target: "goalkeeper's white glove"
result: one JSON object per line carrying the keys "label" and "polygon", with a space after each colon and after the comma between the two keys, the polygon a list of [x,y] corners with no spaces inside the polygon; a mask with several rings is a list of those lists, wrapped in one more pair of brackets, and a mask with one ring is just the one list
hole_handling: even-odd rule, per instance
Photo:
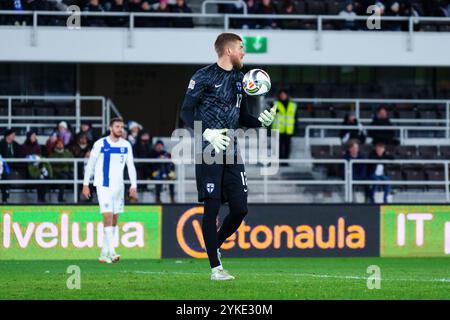
{"label": "goalkeeper's white glove", "polygon": [[216,152],[218,152],[221,150],[225,150],[226,148],[229,144],[231,139],[227,136],[226,135],[228,129],[206,129],[203,133],[203,137],[213,146]]}
{"label": "goalkeeper's white glove", "polygon": [[265,110],[259,115],[258,120],[262,123],[263,127],[267,128],[270,127],[275,118],[276,112],[276,106],[274,106],[269,110],[271,111]]}

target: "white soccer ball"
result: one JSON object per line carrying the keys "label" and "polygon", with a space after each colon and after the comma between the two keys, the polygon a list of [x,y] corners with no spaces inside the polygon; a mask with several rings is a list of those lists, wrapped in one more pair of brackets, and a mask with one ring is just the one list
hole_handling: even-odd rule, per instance
{"label": "white soccer ball", "polygon": [[246,73],[243,79],[243,88],[245,92],[249,95],[254,96],[263,95],[269,92],[271,85],[271,81],[268,73],[261,69],[252,69]]}

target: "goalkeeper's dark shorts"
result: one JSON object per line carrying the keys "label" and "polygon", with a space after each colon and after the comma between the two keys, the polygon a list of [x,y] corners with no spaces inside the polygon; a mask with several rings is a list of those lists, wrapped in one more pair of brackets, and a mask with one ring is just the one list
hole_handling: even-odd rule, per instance
{"label": "goalkeeper's dark shorts", "polygon": [[237,196],[247,196],[248,190],[246,173],[244,164],[240,163],[230,164],[208,164],[202,163],[196,165],[195,169],[196,173],[196,179],[198,194],[198,201],[202,202],[208,199],[219,199],[222,203],[226,203],[231,199]]}

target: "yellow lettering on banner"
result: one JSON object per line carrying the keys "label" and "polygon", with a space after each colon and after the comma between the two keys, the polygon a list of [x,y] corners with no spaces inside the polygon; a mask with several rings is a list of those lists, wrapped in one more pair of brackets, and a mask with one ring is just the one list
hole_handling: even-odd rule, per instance
{"label": "yellow lettering on banner", "polygon": [[324,249],[334,248],[335,246],[336,230],[335,226],[329,226],[328,239],[327,243],[324,241],[323,236],[323,227],[319,224],[316,228],[316,242],[318,247]]}
{"label": "yellow lettering on banner", "polygon": [[293,229],[291,226],[285,225],[276,225],[274,228],[274,248],[278,250],[281,246],[281,241],[282,233],[286,233],[286,247],[290,249],[294,248],[294,238]]}
{"label": "yellow lettering on banner", "polygon": [[251,248],[251,244],[245,241],[245,234],[251,230],[251,227],[246,225],[245,221],[244,220],[238,230],[238,244],[241,249],[249,249]]}
{"label": "yellow lettering on banner", "polygon": [[[260,225],[258,226],[257,226],[251,231],[250,236],[250,241],[253,246],[257,249],[267,249],[271,244],[273,240],[273,237],[272,232],[269,227],[268,227],[264,225]],[[259,233],[264,233],[266,239],[262,242],[259,241],[258,236]]]}
{"label": "yellow lettering on banner", "polygon": [[314,232],[312,228],[310,226],[306,225],[296,226],[296,232],[298,233],[295,237],[295,246],[300,249],[309,249],[314,248]]}
{"label": "yellow lettering on banner", "polygon": [[363,248],[365,247],[365,232],[364,228],[358,225],[351,225],[353,226],[349,226],[347,230],[349,233],[346,238],[346,246],[352,249]]}

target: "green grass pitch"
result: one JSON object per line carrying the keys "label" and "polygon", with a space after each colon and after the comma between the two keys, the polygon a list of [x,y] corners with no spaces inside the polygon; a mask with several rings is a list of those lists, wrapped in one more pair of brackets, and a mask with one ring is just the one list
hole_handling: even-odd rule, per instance
{"label": "green grass pitch", "polygon": [[[213,282],[209,280],[209,268],[206,260],[181,259],[147,260],[124,260],[117,264],[109,265],[100,264],[95,261],[0,261],[0,299],[196,299],[348,299],[450,299],[450,260],[446,258],[283,258],[234,259],[224,257],[224,265],[237,279],[233,281],[221,282]],[[78,265],[81,271],[81,290],[68,290],[66,283],[70,275],[65,272],[70,265]],[[370,264],[380,266],[381,276],[381,289],[367,289],[367,268]]]}

